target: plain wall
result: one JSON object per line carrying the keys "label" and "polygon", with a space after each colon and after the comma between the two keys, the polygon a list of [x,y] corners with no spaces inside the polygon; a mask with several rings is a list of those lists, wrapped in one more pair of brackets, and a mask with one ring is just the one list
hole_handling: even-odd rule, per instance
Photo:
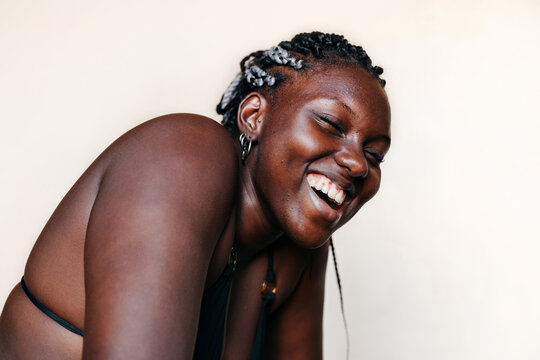
{"label": "plain wall", "polygon": [[[540,108],[540,2],[535,0],[477,1],[390,0],[386,1],[318,1],[308,0],[263,2],[231,1],[16,1],[1,0],[0,5],[0,305],[19,280],[32,245],[57,203],[94,158],[119,135],[147,119],[171,112],[194,112],[218,119],[213,108],[237,71],[240,58],[252,51],[270,47],[300,31],[318,30],[341,33],[367,50],[375,63],[383,67],[393,114],[393,146],[383,166],[382,190],[335,238],[351,338],[351,359],[389,360],[540,359],[540,218],[539,162]],[[329,262],[324,331],[324,352],[327,359],[343,359],[345,354],[345,339],[333,266]]]}

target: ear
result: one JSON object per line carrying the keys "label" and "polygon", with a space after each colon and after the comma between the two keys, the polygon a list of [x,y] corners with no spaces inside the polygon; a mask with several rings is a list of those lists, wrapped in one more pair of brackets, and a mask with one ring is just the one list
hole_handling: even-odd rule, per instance
{"label": "ear", "polygon": [[238,108],[237,123],[240,133],[245,133],[247,137],[255,141],[260,134],[268,106],[268,104],[264,96],[257,92],[252,92],[244,97]]}

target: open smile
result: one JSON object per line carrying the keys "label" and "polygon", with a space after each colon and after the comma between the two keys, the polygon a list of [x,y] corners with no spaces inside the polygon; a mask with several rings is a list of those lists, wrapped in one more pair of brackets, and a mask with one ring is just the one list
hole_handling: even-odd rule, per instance
{"label": "open smile", "polygon": [[336,183],[324,175],[316,173],[307,173],[307,179],[308,183],[318,196],[330,205],[334,205],[341,206],[346,197],[345,191]]}
{"label": "open smile", "polygon": [[308,173],[306,177],[314,203],[325,219],[330,222],[336,222],[341,216],[344,201],[347,196],[345,192],[341,186],[337,184],[326,176],[318,173]]}

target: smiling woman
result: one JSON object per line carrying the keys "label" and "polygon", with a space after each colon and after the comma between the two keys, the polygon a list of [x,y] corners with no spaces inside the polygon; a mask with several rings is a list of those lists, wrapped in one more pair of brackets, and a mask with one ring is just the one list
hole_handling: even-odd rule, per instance
{"label": "smiling woman", "polygon": [[[308,74],[299,74],[277,90],[278,95],[266,100],[258,93],[248,94],[241,105],[239,123],[252,139],[259,144],[248,161],[251,166],[253,183],[267,198],[267,202],[273,213],[285,215],[276,219],[278,225],[291,240],[307,248],[316,248],[322,246],[334,231],[351,218],[378,190],[380,179],[379,159],[383,157],[389,146],[389,106],[380,83],[363,69],[346,65],[311,70]],[[262,126],[249,127],[250,111],[254,108],[264,112],[266,123]],[[328,184],[321,187],[322,197],[317,195],[308,184],[315,176]],[[344,196],[340,204],[333,205],[327,195],[336,196],[338,191]],[[247,119],[247,127],[241,119]]]}
{"label": "smiling woman", "polygon": [[380,165],[390,145],[390,110],[379,68],[374,66],[362,48],[350,44],[341,36],[316,32],[301,34],[268,50],[254,52],[241,61],[241,70],[217,105],[224,127],[203,116],[184,114],[167,115],[144,123],[117,139],[85,172],[61,202],[40,235],[27,262],[23,280],[11,292],[0,319],[0,352],[2,358],[109,359],[187,358],[208,359],[317,359],[322,357],[322,319],[324,283],[330,236],[356,213],[379,189],[381,174]]}

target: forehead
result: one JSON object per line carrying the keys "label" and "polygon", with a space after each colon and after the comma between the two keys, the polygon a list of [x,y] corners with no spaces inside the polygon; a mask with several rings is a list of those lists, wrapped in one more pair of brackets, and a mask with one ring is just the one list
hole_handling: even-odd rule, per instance
{"label": "forehead", "polygon": [[284,101],[297,107],[307,103],[315,103],[324,106],[329,106],[341,108],[355,116],[362,118],[368,117],[377,119],[389,126],[390,116],[390,108],[386,94],[380,82],[364,69],[355,65],[318,65],[303,72],[299,71],[284,82],[276,93],[278,102]]}

